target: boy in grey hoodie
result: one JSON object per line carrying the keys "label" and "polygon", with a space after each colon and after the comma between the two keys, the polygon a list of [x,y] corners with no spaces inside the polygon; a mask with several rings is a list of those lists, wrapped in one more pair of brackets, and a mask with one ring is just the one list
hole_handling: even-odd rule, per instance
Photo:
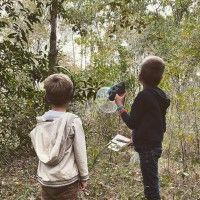
{"label": "boy in grey hoodie", "polygon": [[44,86],[46,93],[46,101],[52,106],[52,110],[37,118],[37,126],[31,131],[30,135],[33,146],[39,159],[39,163],[37,173],[38,180],[41,184],[42,190],[42,200],[67,200],[73,200],[77,199],[78,190],[85,190],[87,185],[88,175],[87,159],[85,137],[84,132],[80,118],[76,115],[66,111],[73,96],[73,84],[69,77],[63,74],[53,74],[45,79]]}

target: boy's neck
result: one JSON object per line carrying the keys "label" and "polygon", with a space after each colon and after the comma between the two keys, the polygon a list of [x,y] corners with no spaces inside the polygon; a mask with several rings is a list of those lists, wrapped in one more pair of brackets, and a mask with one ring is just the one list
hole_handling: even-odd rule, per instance
{"label": "boy's neck", "polygon": [[143,85],[143,89],[153,88],[157,87],[155,85],[155,87],[144,84]]}
{"label": "boy's neck", "polygon": [[61,112],[66,112],[67,108],[67,105],[62,106],[56,107],[58,106],[52,106],[52,110],[54,111]]}

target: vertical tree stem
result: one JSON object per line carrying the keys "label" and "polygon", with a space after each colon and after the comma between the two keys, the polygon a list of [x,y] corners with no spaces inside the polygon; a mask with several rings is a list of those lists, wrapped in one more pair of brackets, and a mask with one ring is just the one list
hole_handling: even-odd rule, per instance
{"label": "vertical tree stem", "polygon": [[53,0],[51,5],[50,12],[50,24],[51,28],[50,37],[50,42],[49,59],[49,71],[51,74],[54,70],[54,68],[57,64],[57,57],[58,53],[57,46],[57,24],[58,8],[58,2],[57,0]]}

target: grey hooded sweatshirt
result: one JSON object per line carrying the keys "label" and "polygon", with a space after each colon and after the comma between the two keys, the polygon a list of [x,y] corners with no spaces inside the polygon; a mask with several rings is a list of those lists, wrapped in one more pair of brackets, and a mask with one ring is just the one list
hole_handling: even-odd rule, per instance
{"label": "grey hooded sweatshirt", "polygon": [[30,135],[33,146],[37,155],[39,159],[39,163],[37,173],[38,180],[42,185],[50,187],[58,187],[68,185],[73,183],[78,180],[88,180],[88,169],[87,162],[86,145],[84,132],[81,121],[79,117],[71,113],[67,112],[60,112],[51,110],[47,112],[42,116],[37,117],[37,124],[35,128],[31,131]]}

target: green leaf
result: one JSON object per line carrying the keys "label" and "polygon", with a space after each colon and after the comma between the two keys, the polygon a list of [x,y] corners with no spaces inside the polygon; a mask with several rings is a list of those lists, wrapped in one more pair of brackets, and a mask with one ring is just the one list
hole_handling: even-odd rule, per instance
{"label": "green leaf", "polygon": [[22,2],[18,1],[18,3],[23,9],[24,7],[24,6]]}
{"label": "green leaf", "polygon": [[16,33],[12,33],[7,36],[9,38],[16,38],[14,37],[18,34]]}
{"label": "green leaf", "polygon": [[31,32],[33,32],[33,29],[31,25],[28,21],[25,21],[26,24]]}
{"label": "green leaf", "polygon": [[25,31],[22,29],[21,28],[21,33],[23,41],[25,41],[27,44],[28,42]]}

